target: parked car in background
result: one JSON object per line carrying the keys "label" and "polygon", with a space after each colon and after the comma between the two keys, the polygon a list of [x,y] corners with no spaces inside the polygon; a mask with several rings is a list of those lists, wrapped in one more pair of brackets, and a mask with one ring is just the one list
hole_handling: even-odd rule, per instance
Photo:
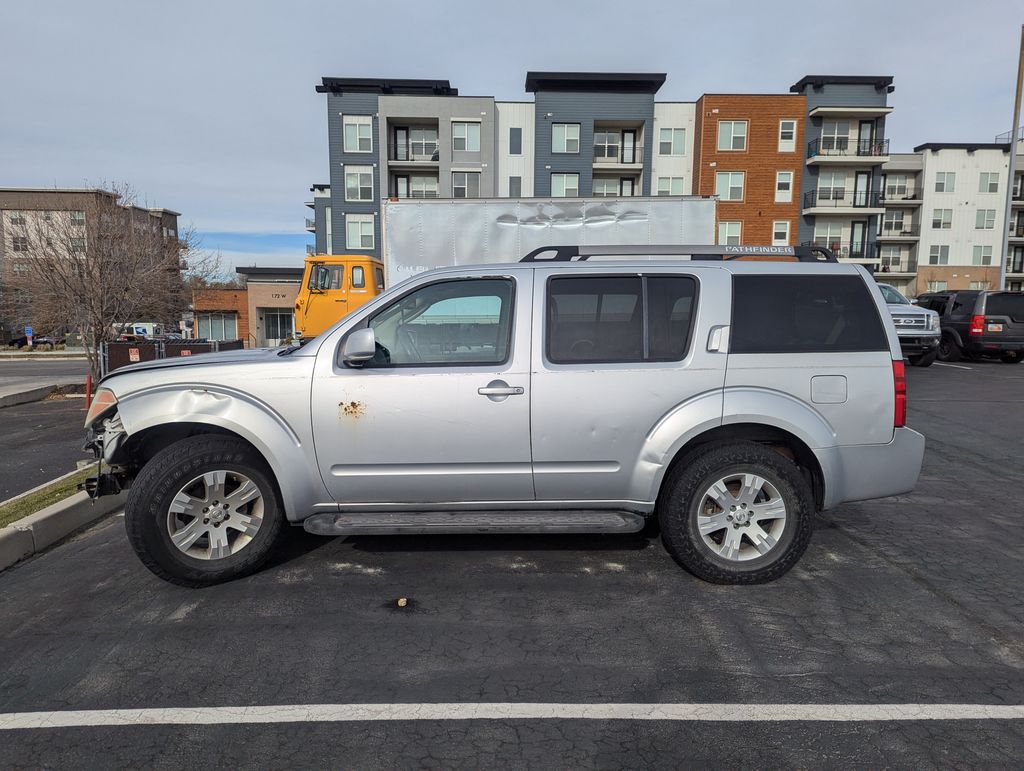
{"label": "parked car in background", "polygon": [[[578,246],[557,248],[559,258],[426,271],[380,295],[306,345],[161,360],[120,368],[102,380],[86,419],[91,447],[110,467],[86,485],[96,495],[131,487],[124,514],[129,540],[146,567],[165,580],[196,587],[251,573],[266,561],[286,523],[319,535],[512,532],[635,532],[657,517],[666,549],[681,566],[709,582],[750,584],[776,579],[794,566],[810,540],[815,510],[912,491],[920,471],[925,438],[906,426],[905,366],[896,333],[875,282],[860,265],[806,261],[803,247],[761,247],[760,254],[800,256],[800,263],[722,261],[760,247],[705,246],[681,247]],[[648,256],[626,261],[565,261],[567,248],[578,256]],[[720,260],[650,259],[654,255],[696,255]]]}
{"label": "parked car in background", "polygon": [[1008,363],[1019,363],[1024,356],[1024,292],[976,290],[958,290],[927,293],[918,297],[919,306],[936,312],[940,315],[941,335],[938,357],[941,361],[955,362],[965,357],[994,356]]}
{"label": "parked car in background", "polygon": [[879,283],[879,288],[886,303],[896,329],[903,354],[912,366],[929,367],[936,360],[941,334],[939,317],[936,312],[913,304],[894,287],[888,284]]}

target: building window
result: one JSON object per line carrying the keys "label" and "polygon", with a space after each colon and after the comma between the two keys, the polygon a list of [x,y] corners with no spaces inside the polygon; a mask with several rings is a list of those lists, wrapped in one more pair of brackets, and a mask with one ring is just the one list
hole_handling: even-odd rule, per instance
{"label": "building window", "polygon": [[834,251],[841,250],[842,230],[842,225],[837,222],[827,222],[815,224],[814,239],[816,245],[826,246]]}
{"label": "building window", "polygon": [[10,225],[26,225],[26,219],[23,212],[17,211],[12,211],[10,214]]}
{"label": "building window", "polygon": [[268,340],[284,340],[293,337],[293,314],[290,309],[274,308],[264,308],[259,310],[263,314],[265,332],[264,337]]}
{"label": "building window", "polygon": [[509,155],[522,155],[522,127],[510,127],[509,132]]}
{"label": "building window", "polygon": [[345,170],[345,201],[373,201],[373,167],[347,166]]}
{"label": "building window", "polygon": [[480,122],[453,122],[452,127],[453,144],[452,147],[454,151],[480,152]]}
{"label": "building window", "polygon": [[359,115],[343,115],[344,153],[367,153],[372,152],[372,117]]}
{"label": "building window", "polygon": [[936,175],[935,192],[955,192],[955,178],[956,176],[954,172],[938,172]]}
{"label": "building window", "polygon": [[684,195],[684,177],[659,177],[658,182],[657,193],[659,196],[664,195],[672,195],[677,196]]}
{"label": "building window", "polygon": [[18,276],[27,276],[29,272],[29,264],[23,260],[18,260],[16,261],[12,261],[11,268],[13,275]]}
{"label": "building window", "polygon": [[987,246],[975,245],[973,247],[972,258],[972,265],[983,265],[987,266],[992,264],[992,246]]}
{"label": "building window", "polygon": [[886,210],[883,217],[882,224],[882,231],[890,233],[893,232],[902,232],[904,227],[904,212],[901,210]]}
{"label": "building window", "polygon": [[216,341],[232,340],[237,339],[237,313],[196,313],[196,326],[198,338]]}
{"label": "building window", "polygon": [[438,198],[438,177],[430,175],[412,175],[410,178],[410,197],[415,198]]}
{"label": "building window", "polygon": [[978,209],[976,212],[976,229],[993,229],[995,224],[996,210],[992,209]]}
{"label": "building window", "polygon": [[741,222],[720,222],[718,226],[718,245],[741,245]]}
{"label": "building window", "polygon": [[522,178],[519,176],[511,176],[509,179],[509,196],[515,198],[522,196]]}
{"label": "building window", "polygon": [[902,261],[902,247],[898,245],[886,245],[881,247],[880,253],[882,266],[892,269],[900,269]]}
{"label": "building window", "polygon": [[890,198],[906,197],[908,190],[908,176],[905,174],[890,174],[885,176],[885,197]]}
{"label": "building window", "polygon": [[933,209],[932,228],[934,229],[951,229],[952,211],[951,209]]}
{"label": "building window", "polygon": [[793,172],[787,171],[778,171],[776,175],[775,202],[788,203],[792,201],[792,186]]}
{"label": "building window", "polygon": [[795,152],[796,144],[796,133],[797,121],[793,119],[785,119],[780,120],[779,129],[778,152]]}
{"label": "building window", "polygon": [[844,171],[823,171],[819,174],[818,189],[818,200],[844,200],[845,196],[847,180],[847,173]]}
{"label": "building window", "polygon": [[579,173],[551,173],[551,193],[552,197],[579,197]]}
{"label": "building window", "polygon": [[999,184],[999,174],[995,172],[981,172],[979,180],[979,192],[986,193],[997,193]]}
{"label": "building window", "polygon": [[346,248],[351,249],[374,249],[374,219],[372,215],[356,215],[348,214],[346,218]]}
{"label": "building window", "polygon": [[681,128],[661,128],[659,131],[659,155],[685,155],[685,129]]}
{"label": "building window", "polygon": [[29,244],[27,236],[13,236],[13,252],[29,252]]}
{"label": "building window", "polygon": [[552,153],[579,153],[580,147],[580,124],[558,123],[552,124]]}
{"label": "building window", "polygon": [[721,201],[742,201],[744,197],[744,172],[718,172],[716,175],[716,193]]}
{"label": "building window", "polygon": [[948,265],[949,261],[949,245],[933,245],[930,247],[929,260],[929,265]]}
{"label": "building window", "polygon": [[458,198],[475,198],[479,197],[480,189],[480,172],[453,172],[452,177],[453,197]]}
{"label": "building window", "polygon": [[946,291],[948,287],[948,282],[945,280],[932,280],[927,282],[927,291],[929,292]]}
{"label": "building window", "polygon": [[850,125],[849,121],[824,120],[822,125],[821,146],[822,150],[829,151],[844,151],[848,149]]}
{"label": "building window", "polygon": [[619,132],[607,131],[599,131],[594,133],[594,155],[595,159],[607,159],[611,162],[616,162],[619,158],[621,136]]}
{"label": "building window", "polygon": [[86,223],[85,211],[70,211],[70,220],[72,225],[79,226],[84,226]]}
{"label": "building window", "polygon": [[76,238],[71,238],[71,251],[78,253],[85,252],[86,248],[86,238],[74,237]]}
{"label": "building window", "polygon": [[412,160],[426,160],[437,161],[439,144],[437,128],[411,128],[410,133],[410,155]]}
{"label": "building window", "polygon": [[718,144],[717,149],[720,151],[734,151],[746,149],[747,131],[747,121],[719,121],[718,128]]}
{"label": "building window", "polygon": [[773,225],[772,246],[789,246],[790,221],[774,221]]}
{"label": "building window", "polygon": [[620,184],[618,178],[598,177],[593,178],[593,188],[592,195],[596,197],[607,197],[618,196],[620,193]]}

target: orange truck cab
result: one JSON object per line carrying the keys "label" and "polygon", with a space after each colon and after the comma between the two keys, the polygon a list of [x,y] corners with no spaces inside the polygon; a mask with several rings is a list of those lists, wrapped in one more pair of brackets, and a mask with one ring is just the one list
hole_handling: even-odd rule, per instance
{"label": "orange truck cab", "polygon": [[384,288],[384,276],[383,263],[378,259],[364,255],[311,255],[306,258],[302,285],[295,304],[296,332],[297,337],[308,339],[316,336],[345,316],[381,293]]}

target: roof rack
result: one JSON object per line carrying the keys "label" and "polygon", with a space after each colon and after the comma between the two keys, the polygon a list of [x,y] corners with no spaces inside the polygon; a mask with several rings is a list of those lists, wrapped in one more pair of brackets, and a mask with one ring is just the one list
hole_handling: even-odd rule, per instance
{"label": "roof rack", "polygon": [[[745,258],[768,259],[775,257],[791,257],[800,262],[839,262],[833,252],[825,247],[816,246],[706,245],[561,245],[540,247],[532,251],[522,258],[519,262],[560,262],[585,261],[590,257],[603,256],[688,256],[690,260],[737,260]],[[552,256],[542,256],[552,252]]]}

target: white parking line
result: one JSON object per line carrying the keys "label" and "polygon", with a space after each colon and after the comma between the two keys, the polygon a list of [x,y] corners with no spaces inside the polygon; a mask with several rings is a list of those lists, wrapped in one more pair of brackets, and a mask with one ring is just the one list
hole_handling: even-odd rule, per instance
{"label": "white parking line", "polygon": [[607,720],[717,722],[798,722],[1011,720],[1024,719],[1024,705],[952,704],[779,704],[627,703],[586,704],[574,703],[407,703],[403,704],[340,704],[88,710],[0,713],[0,730],[165,725],[233,725],[265,723],[506,720]]}
{"label": "white parking line", "polygon": [[973,368],[971,367],[960,365],[942,362],[934,362],[935,366],[949,367],[967,370],[972,370]]}

